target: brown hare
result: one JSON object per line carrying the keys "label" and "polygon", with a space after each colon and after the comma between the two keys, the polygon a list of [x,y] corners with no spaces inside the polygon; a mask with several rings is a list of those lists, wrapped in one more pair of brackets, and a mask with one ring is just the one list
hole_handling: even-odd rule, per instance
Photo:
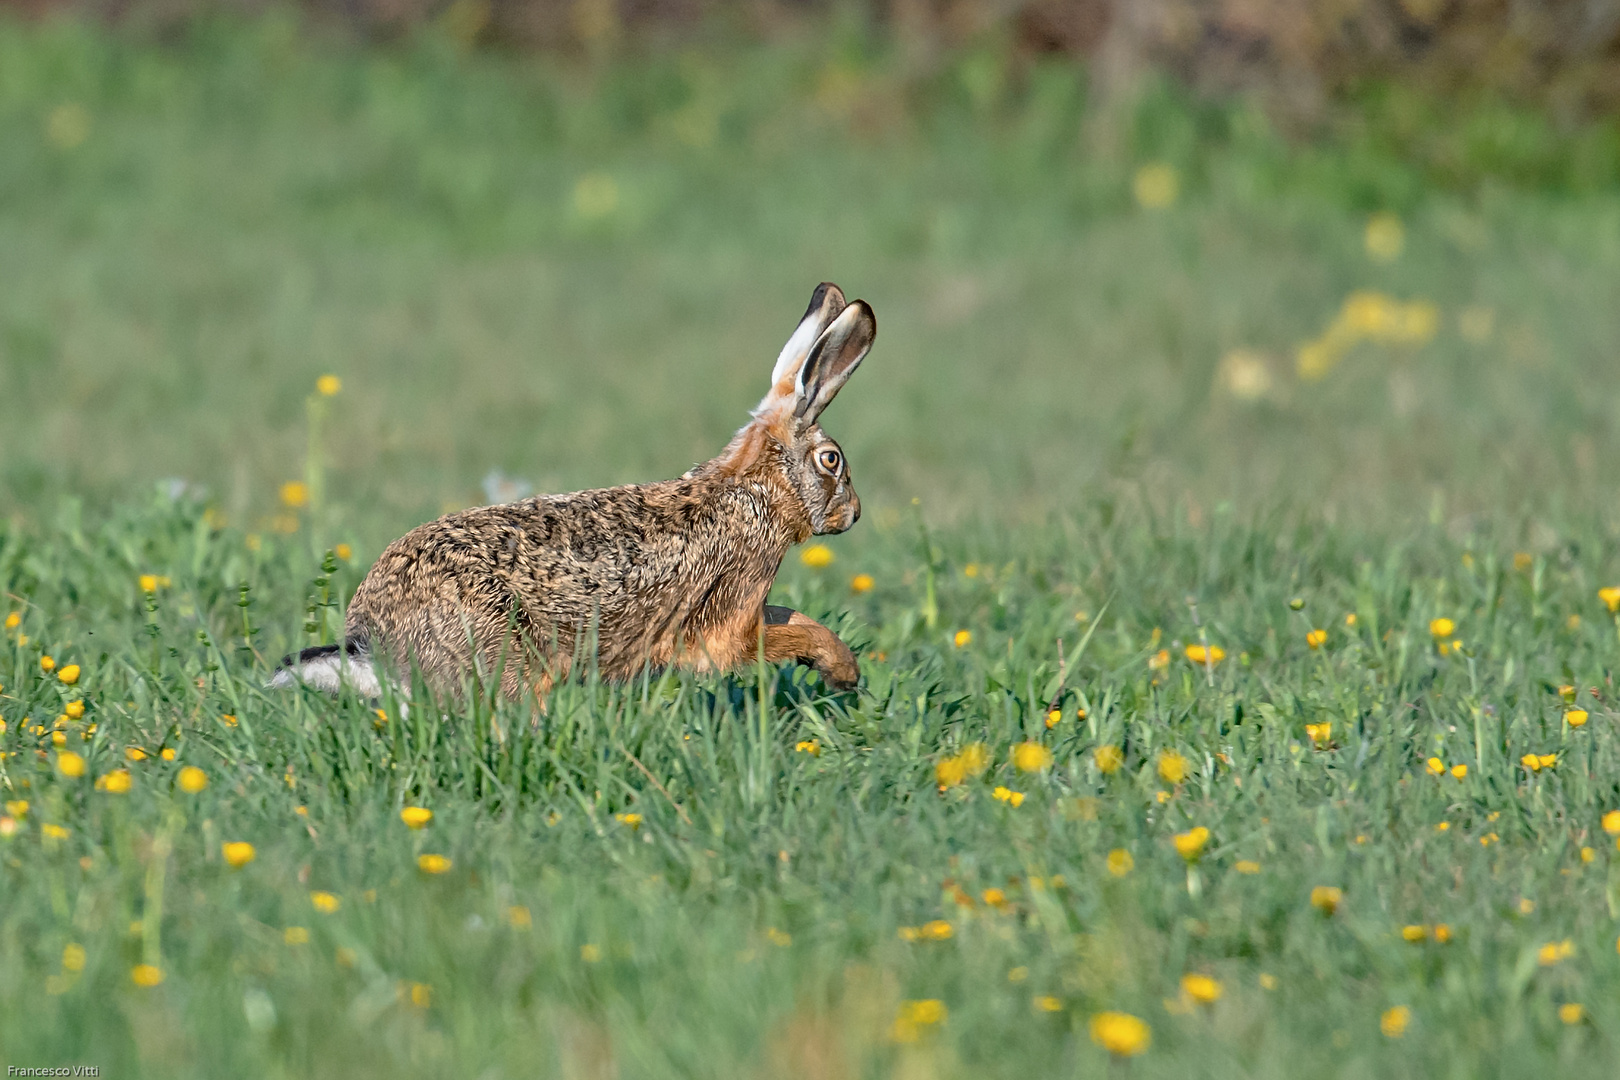
{"label": "brown hare", "polygon": [[604,678],[621,681],[671,664],[702,672],[726,670],[763,659],[809,664],[835,689],[851,689],[860,677],[855,655],[832,631],[798,612],[764,603],[786,551],[811,536],[842,533],[858,521],[860,506],[843,452],[819,427],[818,418],[863,360],[875,339],[876,323],[870,307],[824,282],[773,367],[771,389],[721,454],[675,480],[548,496],[457,512],[418,527],[387,547],[365,578],[347,608],[344,644],[307,649],[284,661],[271,686],[309,685],[335,693],[345,684],[369,698],[380,695],[384,679],[403,686],[414,667],[434,690],[455,694],[470,680],[498,680],[502,695],[514,700],[535,694],[542,705],[551,687],[577,665],[594,663]]}

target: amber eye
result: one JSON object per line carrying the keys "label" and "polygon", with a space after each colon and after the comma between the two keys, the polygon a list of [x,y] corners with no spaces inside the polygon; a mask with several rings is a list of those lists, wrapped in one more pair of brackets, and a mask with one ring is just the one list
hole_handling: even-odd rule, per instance
{"label": "amber eye", "polygon": [[817,462],[822,469],[829,473],[836,474],[841,462],[841,454],[836,449],[824,449],[817,454]]}

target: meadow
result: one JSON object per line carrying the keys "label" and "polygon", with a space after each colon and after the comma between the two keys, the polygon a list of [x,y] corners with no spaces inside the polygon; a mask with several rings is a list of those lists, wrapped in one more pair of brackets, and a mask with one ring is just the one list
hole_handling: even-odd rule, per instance
{"label": "meadow", "polygon": [[[0,788],[0,1063],[99,1066],[103,1076],[838,1077],[855,1076],[1610,1077],[1620,1028],[1620,749],[1611,681],[1620,637],[1620,523],[1616,503],[1620,139],[1485,102],[1458,113],[1396,90],[1370,95],[1334,130],[1285,138],[1243,102],[1208,102],[1154,82],[1128,103],[1092,101],[1083,72],[982,51],[921,74],[846,28],[787,42],[556,59],[467,52],[450,29],[364,49],[269,18],[159,41],[63,22],[0,25]],[[714,452],[743,420],[812,285],[829,278],[875,305],[878,346],[823,422],[848,452],[867,515],[851,533],[789,556],[773,596],[832,624],[862,655],[862,690],[837,696],[797,669],[561,686],[545,714],[481,700],[447,708],[265,691],[276,658],[338,632],[344,601],[387,540],[422,519],[490,496],[668,477]]]}

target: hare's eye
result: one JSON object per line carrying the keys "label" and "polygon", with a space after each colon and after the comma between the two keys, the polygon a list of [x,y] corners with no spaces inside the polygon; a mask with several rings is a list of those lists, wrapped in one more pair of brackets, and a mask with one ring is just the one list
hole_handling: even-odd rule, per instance
{"label": "hare's eye", "polygon": [[841,460],[841,455],[837,450],[826,449],[819,452],[817,459],[819,466],[829,473],[837,473]]}

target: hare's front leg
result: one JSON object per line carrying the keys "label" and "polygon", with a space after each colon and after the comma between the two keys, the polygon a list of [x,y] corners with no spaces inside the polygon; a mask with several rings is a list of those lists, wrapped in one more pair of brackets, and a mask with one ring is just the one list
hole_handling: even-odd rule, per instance
{"label": "hare's front leg", "polygon": [[764,660],[771,662],[790,660],[813,667],[832,688],[847,691],[855,687],[860,674],[855,655],[840,638],[825,626],[788,607],[765,605],[764,610]]}

